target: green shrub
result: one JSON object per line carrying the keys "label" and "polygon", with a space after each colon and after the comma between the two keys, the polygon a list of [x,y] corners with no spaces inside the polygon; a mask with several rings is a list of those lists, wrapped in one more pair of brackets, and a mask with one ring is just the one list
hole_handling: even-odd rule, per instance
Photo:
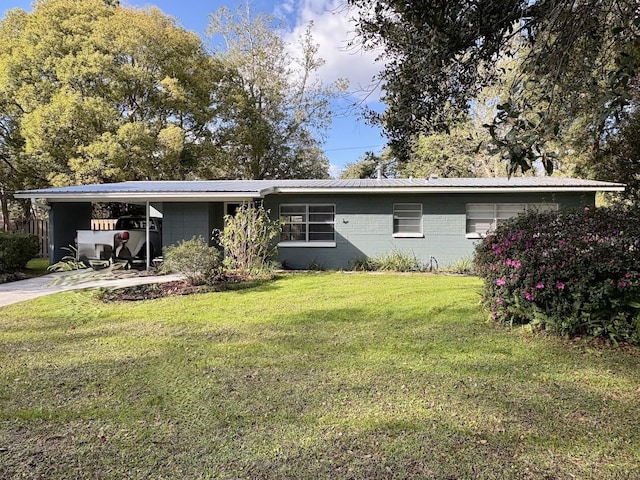
{"label": "green shrub", "polygon": [[617,341],[622,340],[640,344],[640,214],[637,210],[612,207],[568,212],[531,213],[509,220],[478,244],[475,254],[476,271],[484,280],[484,299],[494,318],[502,322],[520,324],[530,323],[562,334],[598,336]]}
{"label": "green shrub", "polygon": [[69,252],[68,255],[63,256],[61,260],[47,267],[47,271],[52,272],[60,272],[77,270],[89,268],[87,264],[82,261],[77,259],[77,249],[73,246],[69,245],[68,247],[61,247],[61,249]]}
{"label": "green shrub", "polygon": [[445,269],[453,273],[460,274],[474,274],[474,262],[472,257],[462,257],[455,260],[455,261],[451,266]]}
{"label": "green shrub", "polygon": [[372,265],[369,258],[365,257],[358,257],[353,260],[352,270],[357,271],[369,271],[373,270]]}
{"label": "green shrub", "polygon": [[183,274],[191,285],[201,285],[210,281],[221,270],[221,256],[219,251],[214,247],[209,246],[205,240],[201,237],[193,237],[192,239],[179,242],[177,245],[172,245],[165,248],[162,269],[165,272],[171,272]]}
{"label": "green shrub", "polygon": [[39,250],[39,241],[38,237],[30,234],[12,233],[8,233],[0,232],[0,272],[11,273],[25,268],[27,262],[36,256]]}
{"label": "green shrub", "polygon": [[374,257],[366,258],[355,258],[353,265],[353,270],[372,271],[389,271],[400,272],[421,271],[420,264],[414,253],[402,252],[395,250],[394,251]]}
{"label": "green shrub", "polygon": [[263,274],[274,267],[275,263],[268,261],[275,255],[276,251],[272,241],[280,235],[281,229],[281,221],[270,219],[269,212],[261,206],[245,204],[237,209],[235,215],[225,215],[223,231],[214,231],[214,235],[224,250],[224,267],[244,275]]}

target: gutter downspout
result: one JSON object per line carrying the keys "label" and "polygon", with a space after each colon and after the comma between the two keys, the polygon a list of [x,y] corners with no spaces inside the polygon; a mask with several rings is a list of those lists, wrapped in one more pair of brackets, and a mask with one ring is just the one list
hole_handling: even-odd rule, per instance
{"label": "gutter downspout", "polygon": [[145,245],[146,251],[146,270],[150,270],[150,261],[151,263],[150,254],[151,249],[150,242],[150,203],[147,199],[146,204],[146,216],[145,229],[146,241]]}

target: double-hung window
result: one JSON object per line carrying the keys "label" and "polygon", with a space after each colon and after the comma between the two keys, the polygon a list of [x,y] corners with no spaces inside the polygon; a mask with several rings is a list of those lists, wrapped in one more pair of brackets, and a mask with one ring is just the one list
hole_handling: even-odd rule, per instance
{"label": "double-hung window", "polygon": [[393,205],[393,235],[396,237],[423,237],[422,224],[422,204],[418,203],[397,203]]}
{"label": "double-hung window", "polygon": [[280,206],[280,218],[283,223],[282,231],[279,246],[335,246],[335,205],[317,204],[284,204]]}
{"label": "double-hung window", "polygon": [[503,222],[508,219],[532,209],[543,211],[558,210],[558,203],[540,203],[536,204],[516,203],[471,203],[466,205],[466,234],[467,238],[480,238],[485,236]]}

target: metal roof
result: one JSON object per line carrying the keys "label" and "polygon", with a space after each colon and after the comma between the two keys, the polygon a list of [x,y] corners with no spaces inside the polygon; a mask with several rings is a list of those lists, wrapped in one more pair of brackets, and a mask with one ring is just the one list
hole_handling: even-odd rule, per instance
{"label": "metal roof", "polygon": [[426,179],[372,179],[284,180],[210,180],[188,181],[131,181],[119,183],[84,185],[20,191],[14,195],[18,198],[37,198],[52,201],[185,201],[220,200],[236,200],[258,198],[271,194],[286,193],[317,193],[321,194],[356,193],[461,193],[540,192],[567,192],[624,191],[624,185],[618,183],[556,177],[473,178],[432,178]]}

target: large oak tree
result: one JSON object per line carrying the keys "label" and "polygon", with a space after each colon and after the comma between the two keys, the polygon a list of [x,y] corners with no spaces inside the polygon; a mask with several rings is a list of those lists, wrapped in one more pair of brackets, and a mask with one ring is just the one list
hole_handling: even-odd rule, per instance
{"label": "large oak tree", "polygon": [[212,103],[216,79],[220,70],[197,35],[178,26],[173,19],[154,8],[142,10],[118,6],[118,2],[105,2],[101,0],[39,0],[30,13],[17,9],[9,11],[0,24],[0,156],[4,173],[0,182],[5,194],[14,189],[125,180],[186,178],[198,172],[213,114]]}
{"label": "large oak tree", "polygon": [[198,36],[176,25],[174,21],[156,9],[140,10],[110,5],[101,0],[48,0],[36,2],[32,13],[16,10],[10,11],[0,26],[0,97],[4,105],[2,117],[7,126],[5,140],[20,136],[23,141],[17,153],[22,156],[21,168],[39,171],[25,186],[61,185],[115,180],[181,178],[192,172],[193,161],[212,118],[213,79],[219,73]]}
{"label": "large oak tree", "polygon": [[637,82],[640,57],[640,13],[636,0],[464,0],[443,2],[438,0],[349,0],[360,16],[358,27],[365,48],[381,49],[380,60],[385,63],[380,77],[387,109],[383,114],[373,118],[382,124],[396,156],[402,162],[409,161],[411,140],[421,133],[447,132],[451,125],[465,118],[471,102],[483,88],[506,76],[506,72],[497,67],[501,58],[508,57],[516,60],[517,68],[507,96],[498,108],[498,114],[490,126],[490,132],[508,160],[510,172],[529,169],[534,162],[542,161],[548,172],[552,171],[555,161],[548,149],[548,141],[571,129],[576,119],[581,120],[594,148],[599,148],[617,119],[634,110],[630,87]]}

